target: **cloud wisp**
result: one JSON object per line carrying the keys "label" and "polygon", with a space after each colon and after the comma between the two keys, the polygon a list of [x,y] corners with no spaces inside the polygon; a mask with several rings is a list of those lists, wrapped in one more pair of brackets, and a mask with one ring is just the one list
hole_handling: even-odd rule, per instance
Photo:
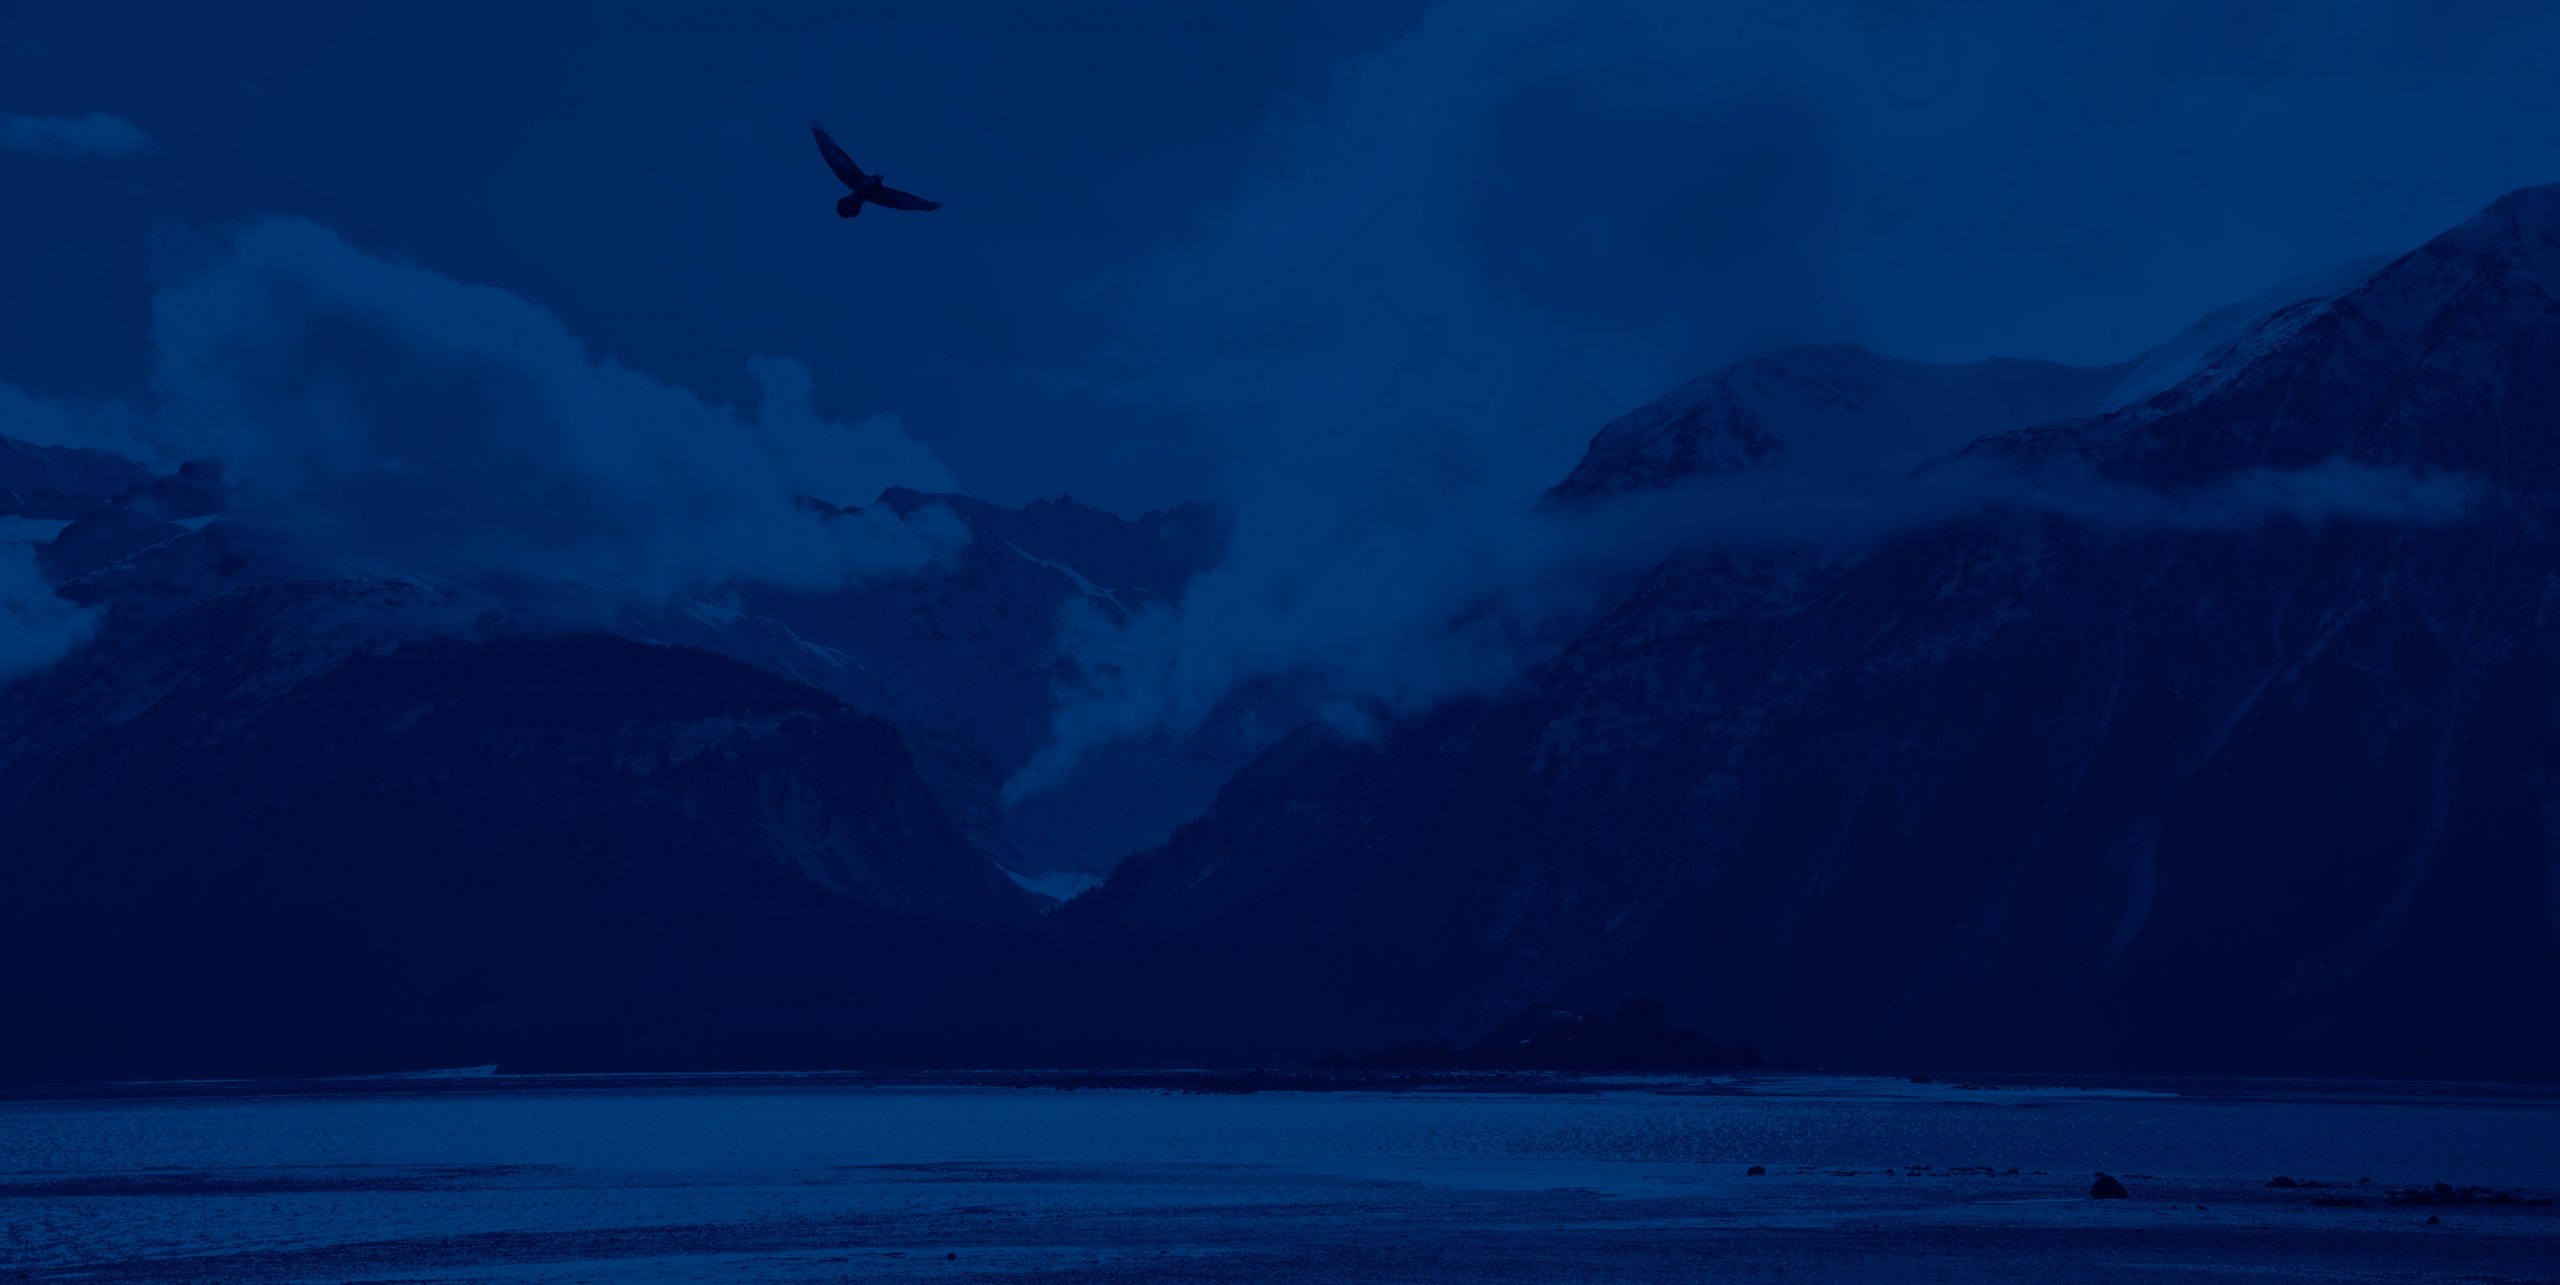
{"label": "cloud wisp", "polygon": [[29,544],[0,542],[0,683],[53,663],[93,633],[98,625],[98,613],[59,598],[44,575]]}
{"label": "cloud wisp", "polygon": [[2484,492],[2474,478],[2334,460],[2299,470],[2250,469],[2193,491],[2169,492],[2053,467],[2034,472],[1961,457],[1901,479],[1860,479],[1779,469],[1722,475],[1585,508],[1546,507],[1374,533],[1314,577],[1274,578],[1261,568],[1218,568],[1197,579],[1178,608],[1150,607],[1124,622],[1070,605],[1060,640],[1073,677],[1061,684],[1050,743],[1007,784],[1008,798],[1026,798],[1060,781],[1084,756],[1115,741],[1196,727],[1234,693],[1262,679],[1314,677],[1334,703],[1325,716],[1356,732],[1374,711],[1393,717],[1463,695],[1496,691],[1555,650],[1667,556],[1708,551],[1791,551],[1826,560],[1852,559],[1897,536],[1970,518],[2052,519],[2107,532],[2240,535],[2280,523],[2315,529],[2335,522],[2435,526],[2465,520]]}
{"label": "cloud wisp", "polygon": [[102,111],[78,117],[56,117],[0,113],[0,151],[59,157],[129,158],[155,151],[157,146],[150,136],[130,122]]}
{"label": "cloud wisp", "polygon": [[160,448],[150,440],[148,420],[132,405],[123,401],[87,402],[38,396],[5,382],[0,382],[0,436],[37,446],[60,446],[110,451],[147,465],[174,465],[160,457]]}

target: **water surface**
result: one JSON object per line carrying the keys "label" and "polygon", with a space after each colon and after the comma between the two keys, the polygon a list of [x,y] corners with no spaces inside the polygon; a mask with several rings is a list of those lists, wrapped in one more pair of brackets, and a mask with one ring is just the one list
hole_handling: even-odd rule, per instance
{"label": "water surface", "polygon": [[[2535,1096],[2188,1085],[2181,1091],[1963,1087],[1824,1078],[1486,1090],[1225,1093],[784,1079],[501,1079],[476,1082],[162,1088],[137,1096],[0,1102],[0,1264],[33,1279],[411,1280],[928,1279],[1721,1279],[1781,1273],[1914,1279],[2051,1279],[2066,1273],[2145,1278],[2550,1279],[2560,1274],[2560,1219],[2552,1208],[2415,1208],[2388,1203],[2390,1189],[2440,1181],[2544,1192],[2560,1185],[2560,1104]],[[2124,1177],[2131,1200],[2086,1199],[2097,1170]],[[2273,1190],[2274,1174],[2336,1185]]]}

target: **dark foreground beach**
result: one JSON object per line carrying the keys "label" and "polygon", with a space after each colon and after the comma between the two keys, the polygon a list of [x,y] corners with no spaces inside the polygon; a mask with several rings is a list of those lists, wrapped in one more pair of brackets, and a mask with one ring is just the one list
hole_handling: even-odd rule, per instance
{"label": "dark foreground beach", "polygon": [[[0,1101],[0,1276],[37,1280],[1470,1280],[2234,1280],[2560,1280],[2560,1172],[2560,1099],[2524,1090],[2205,1083],[2104,1088],[1774,1076],[1735,1081],[1466,1081],[1240,1093],[1228,1078],[1000,1077],[935,1083],[850,1077],[464,1078],[299,1084],[164,1086]],[[2125,1199],[2089,1198],[2098,1171],[2122,1180]]]}

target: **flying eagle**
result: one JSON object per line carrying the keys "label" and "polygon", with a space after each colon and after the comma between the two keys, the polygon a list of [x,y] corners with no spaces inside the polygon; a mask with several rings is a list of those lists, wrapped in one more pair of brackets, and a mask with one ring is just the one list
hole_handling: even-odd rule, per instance
{"label": "flying eagle", "polygon": [[930,211],[940,208],[938,203],[886,186],[883,176],[865,173],[819,124],[813,121],[811,127],[818,146],[830,170],[851,191],[837,201],[836,210],[841,218],[855,218],[866,203],[899,210]]}

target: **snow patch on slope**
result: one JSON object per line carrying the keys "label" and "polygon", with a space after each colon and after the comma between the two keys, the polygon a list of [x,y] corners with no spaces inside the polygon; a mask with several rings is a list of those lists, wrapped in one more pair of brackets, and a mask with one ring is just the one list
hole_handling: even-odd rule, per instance
{"label": "snow patch on slope", "polygon": [[1062,574],[1086,597],[1106,601],[1125,615],[1127,609],[1111,591],[1096,584],[1066,564],[1031,553],[1008,541],[1007,547],[1026,560]]}
{"label": "snow patch on slope", "polygon": [[2365,281],[2391,261],[2380,255],[2291,278],[2254,297],[2214,311],[2171,340],[2137,358],[2130,373],[2098,409],[2109,413],[2138,405],[2185,382],[2233,354],[2241,344],[2281,314],[2302,305],[2325,302]]}

